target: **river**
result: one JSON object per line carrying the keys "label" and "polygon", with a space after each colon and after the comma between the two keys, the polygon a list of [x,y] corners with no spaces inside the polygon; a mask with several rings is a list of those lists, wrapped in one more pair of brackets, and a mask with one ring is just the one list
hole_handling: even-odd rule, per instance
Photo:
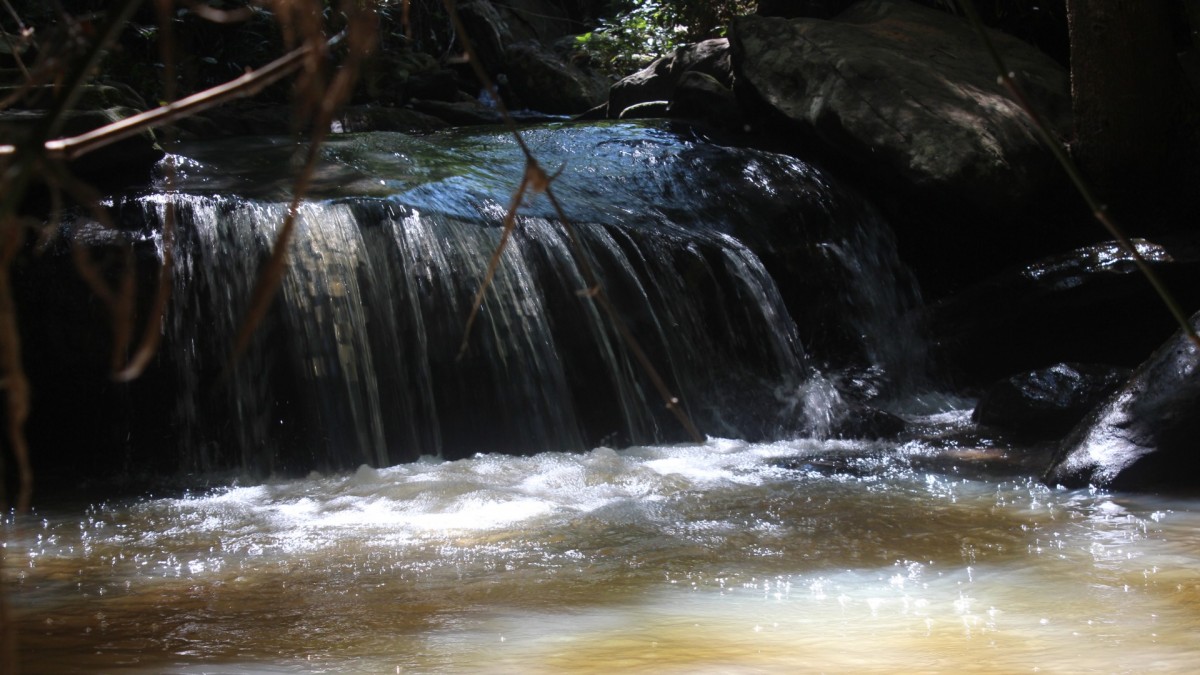
{"label": "river", "polygon": [[[757,672],[1189,672],[1200,656],[1200,501],[1049,488],[1009,466],[1003,451],[981,447],[798,440],[761,444],[713,438],[702,445],[667,445],[516,457],[489,455],[449,462],[427,459],[410,464],[216,489],[202,493],[53,509],[5,521],[8,600],[20,636],[23,673],[64,673]],[[961,414],[944,413],[938,424],[962,424]]]}

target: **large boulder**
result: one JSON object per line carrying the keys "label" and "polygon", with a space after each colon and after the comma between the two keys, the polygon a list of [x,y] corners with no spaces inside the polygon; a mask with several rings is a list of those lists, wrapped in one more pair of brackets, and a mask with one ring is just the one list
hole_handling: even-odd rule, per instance
{"label": "large boulder", "polygon": [[[1200,454],[1196,450],[1200,442],[1200,349],[1180,330],[1137,369],[1131,380],[1078,426],[1064,442],[1043,479],[1047,484],[1071,487],[1095,486],[1115,489],[1136,490],[1169,486],[1195,488],[1200,486]],[[1192,329],[1200,328],[1200,313],[1191,318]]]}
{"label": "large boulder", "polygon": [[718,38],[680,47],[671,53],[656,60],[645,68],[623,79],[612,86],[609,92],[608,114],[610,118],[630,117],[622,113],[635,106],[651,102],[670,102],[674,97],[676,88],[686,73],[696,72],[708,75],[723,87],[731,88],[733,78],[729,55],[728,39]]}
{"label": "large boulder", "polygon": [[[818,150],[873,187],[872,193],[887,193],[905,203],[895,211],[923,211],[919,219],[928,221],[930,210],[947,217],[936,235],[939,247],[971,246],[995,254],[989,238],[1009,238],[1020,222],[1003,221],[1004,214],[1027,214],[1030,206],[1062,184],[1061,173],[1023,110],[997,81],[996,69],[975,32],[963,19],[904,0],[862,0],[831,19],[746,16],[733,20],[729,40],[737,93],[763,119],[791,130],[811,150]],[[1071,126],[1068,71],[1024,42],[997,31],[988,32],[1031,100],[1054,129],[1066,136]],[[1010,224],[1006,230],[963,227],[964,215],[980,226],[979,215]]]}
{"label": "large boulder", "polygon": [[575,114],[584,112],[602,103],[607,93],[608,83],[602,76],[582,70],[539,43],[530,41],[509,46],[504,53],[507,66],[507,83],[512,92],[527,108],[553,114]]}

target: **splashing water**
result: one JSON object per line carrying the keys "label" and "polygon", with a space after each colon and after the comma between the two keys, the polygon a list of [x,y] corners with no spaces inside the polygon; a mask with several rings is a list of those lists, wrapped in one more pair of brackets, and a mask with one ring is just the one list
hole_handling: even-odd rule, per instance
{"label": "splashing water", "polygon": [[6,521],[9,601],[20,636],[24,673],[370,672],[666,672],[855,671],[1187,671],[1200,655],[1200,524],[1193,501],[1052,490],[1020,476],[968,478],[954,468],[970,461],[959,451],[939,458],[931,447],[808,441],[761,444],[716,439],[697,446],[653,446],[519,457],[487,455],[452,462],[432,461],[232,488],[178,498],[100,504]]}

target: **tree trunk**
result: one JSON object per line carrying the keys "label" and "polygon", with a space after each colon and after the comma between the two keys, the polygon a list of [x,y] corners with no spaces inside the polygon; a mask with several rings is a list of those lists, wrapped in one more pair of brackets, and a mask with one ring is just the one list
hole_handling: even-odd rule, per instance
{"label": "tree trunk", "polygon": [[1169,156],[1181,85],[1172,34],[1170,0],[1067,0],[1071,56],[1071,80],[1075,129],[1074,156],[1103,199],[1118,199],[1135,194],[1161,178]]}

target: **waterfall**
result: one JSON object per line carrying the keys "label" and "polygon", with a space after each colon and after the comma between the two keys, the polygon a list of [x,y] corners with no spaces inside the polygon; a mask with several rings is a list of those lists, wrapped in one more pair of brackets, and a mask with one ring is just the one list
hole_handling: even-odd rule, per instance
{"label": "waterfall", "polygon": [[[184,195],[146,198],[147,217],[161,217],[168,203],[177,210],[181,242],[167,342],[184,385],[177,414],[190,442],[189,466],[207,471],[233,460],[268,472],[291,467],[298,451],[312,453],[303,465],[390,464],[426,455],[454,458],[485,451],[523,453],[684,438],[609,321],[581,292],[587,288],[561,223],[521,217],[485,301],[464,358],[457,357],[470,305],[500,234],[499,228],[423,213],[390,200],[340,200],[305,204],[300,211],[290,263],[274,312],[242,359],[226,373],[229,346],[244,316],[256,265],[267,256],[286,206],[223,197]],[[803,420],[774,419],[771,409],[749,412],[751,399],[805,380],[809,368],[788,311],[758,258],[732,237],[714,231],[633,230],[582,222],[576,228],[612,298],[690,414],[710,434],[764,436],[803,429]],[[230,445],[242,449],[237,457],[217,455]],[[214,440],[210,431],[223,428],[232,435]]]}
{"label": "waterfall", "polygon": [[[124,199],[121,210],[144,232],[158,233],[170,208],[178,225],[173,301],[164,322],[163,364],[177,386],[174,422],[183,444],[180,466],[186,471],[244,470],[263,474],[398,463],[429,455],[451,460],[489,451],[516,454],[681,441],[687,438],[611,321],[591,298],[569,230],[541,195],[527,196],[462,356],[459,349],[475,294],[483,281],[523,159],[506,135],[489,131],[414,138],[390,133],[337,137],[326,147],[313,192],[300,208],[282,286],[246,352],[232,363],[230,347],[247,314],[250,295],[286,214],[287,183],[267,168],[287,166],[293,147],[273,139],[229,148],[211,142],[175,157],[181,179],[170,188]],[[916,302],[883,224],[870,209],[817,169],[792,157],[724,146],[658,126],[621,124],[533,129],[526,137],[547,167],[563,167],[553,188],[569,212],[579,244],[620,316],[696,425],[707,435],[755,439],[828,434],[844,403],[841,388],[859,394],[871,387],[837,384],[867,372],[894,374],[907,369],[901,316]]]}

